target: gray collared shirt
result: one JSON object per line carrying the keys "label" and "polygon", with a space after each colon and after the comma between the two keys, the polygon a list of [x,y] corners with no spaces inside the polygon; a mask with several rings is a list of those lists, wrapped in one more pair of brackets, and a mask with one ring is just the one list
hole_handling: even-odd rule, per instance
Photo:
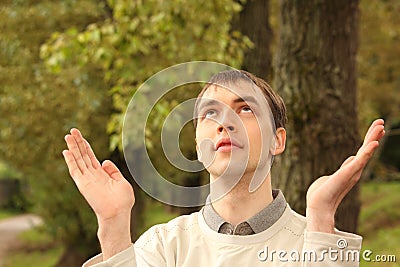
{"label": "gray collared shirt", "polygon": [[280,218],[284,211],[286,207],[286,201],[281,190],[272,189],[273,200],[270,204],[258,213],[253,216],[247,220],[235,226],[227,222],[217,213],[213,207],[210,202],[210,195],[207,199],[206,204],[203,209],[203,214],[205,221],[210,228],[215,231],[219,233],[235,235],[249,235],[259,233],[267,229],[271,226]]}

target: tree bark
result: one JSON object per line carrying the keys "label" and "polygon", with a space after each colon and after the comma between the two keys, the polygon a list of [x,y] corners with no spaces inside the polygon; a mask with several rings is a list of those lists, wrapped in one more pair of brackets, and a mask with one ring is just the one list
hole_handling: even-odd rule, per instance
{"label": "tree bark", "polygon": [[272,42],[273,34],[269,21],[269,0],[248,0],[244,5],[242,10],[234,19],[232,23],[232,28],[239,31],[248,37],[253,42],[254,46],[253,48],[245,53],[242,65],[242,69],[246,70],[268,81],[271,80],[272,72],[272,58],[270,50],[270,46]]}
{"label": "tree bark", "polygon": [[[77,266],[81,266],[83,262],[84,262],[88,259],[87,254],[87,248],[78,248],[75,246],[66,246],[64,252],[58,261],[55,265],[55,267],[64,267]],[[97,254],[97,253],[96,252],[91,255],[93,256]]]}
{"label": "tree bark", "polygon": [[[316,178],[333,173],[347,157],[355,153],[360,143],[358,132],[356,105],[356,55],[358,43],[358,0],[315,0],[303,1],[281,0],[280,34],[275,69],[275,87],[285,101],[288,110],[287,141],[286,152],[281,156],[276,158],[277,164],[274,169],[274,185],[282,189],[288,201],[297,212],[304,214],[306,205],[305,200],[308,187]],[[343,201],[336,215],[336,227],[347,231],[356,232],[358,217],[360,206],[358,198],[358,186],[356,186]]]}

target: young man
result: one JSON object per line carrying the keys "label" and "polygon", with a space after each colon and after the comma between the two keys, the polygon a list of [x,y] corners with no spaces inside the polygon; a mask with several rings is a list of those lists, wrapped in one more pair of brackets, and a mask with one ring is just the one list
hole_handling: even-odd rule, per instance
{"label": "young man", "polygon": [[272,91],[266,82],[244,71],[229,71],[215,74],[199,96],[195,107],[196,147],[199,159],[210,174],[210,193],[206,205],[198,212],[177,218],[167,223],[152,227],[132,245],[130,235],[130,213],[135,200],[132,188],[113,163],[107,160],[100,165],[89,144],[75,128],[65,137],[68,147],[63,153],[71,175],[80,191],[93,209],[98,219],[98,236],[103,253],[87,261],[84,266],[256,266],[358,266],[357,254],[361,247],[361,236],[342,232],[334,228],[334,215],[340,202],[359,179],[363,169],[384,135],[384,122],[380,119],[373,122],[367,133],[363,144],[356,155],[348,158],[334,174],[317,179],[308,189],[306,218],[297,214],[288,206],[282,193],[278,190],[272,190],[270,170],[273,156],[281,154],[285,150],[286,133],[285,129],[286,111],[282,99]]}

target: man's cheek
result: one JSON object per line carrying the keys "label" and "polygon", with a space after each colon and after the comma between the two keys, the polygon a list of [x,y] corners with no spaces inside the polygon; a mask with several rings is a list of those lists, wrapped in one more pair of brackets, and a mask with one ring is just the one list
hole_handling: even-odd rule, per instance
{"label": "man's cheek", "polygon": [[210,140],[212,139],[202,139],[198,144],[197,148],[198,160],[207,168],[212,164],[215,158],[216,154],[214,148],[214,143]]}

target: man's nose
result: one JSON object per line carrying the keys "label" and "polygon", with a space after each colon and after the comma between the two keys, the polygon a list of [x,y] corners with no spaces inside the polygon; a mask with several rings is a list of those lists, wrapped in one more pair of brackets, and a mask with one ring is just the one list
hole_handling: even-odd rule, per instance
{"label": "man's nose", "polygon": [[225,127],[221,125],[218,126],[218,131],[219,133],[223,132],[224,128],[228,130],[226,131],[233,132],[235,129],[236,128],[232,125]]}
{"label": "man's nose", "polygon": [[218,133],[220,133],[224,131],[224,129],[229,132],[233,132],[233,131],[237,130],[237,121],[236,123],[237,118],[237,114],[230,110],[223,113],[222,116],[218,122],[218,126],[217,129]]}

